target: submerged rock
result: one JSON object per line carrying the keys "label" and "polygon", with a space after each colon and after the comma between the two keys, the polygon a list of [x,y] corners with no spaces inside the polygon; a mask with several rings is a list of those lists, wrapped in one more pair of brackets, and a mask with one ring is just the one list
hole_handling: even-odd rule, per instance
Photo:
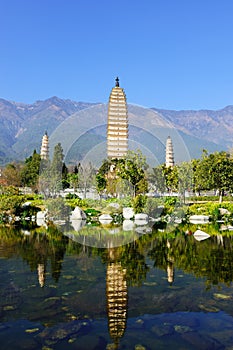
{"label": "submerged rock", "polygon": [[71,339],[75,336],[79,335],[84,334],[89,330],[90,326],[90,321],[86,320],[83,322],[79,320],[75,320],[68,323],[63,323],[59,325],[57,325],[51,328],[46,328],[40,333],[36,336],[38,340],[47,345],[54,345],[58,343],[60,341],[67,339],[67,340]]}
{"label": "submerged rock", "polygon": [[210,305],[199,304],[198,307],[202,310],[209,312],[219,312],[220,310],[220,309],[214,306]]}
{"label": "submerged rock", "polygon": [[136,345],[135,346],[135,350],[146,350],[146,347],[142,346],[144,345],[138,344]]}
{"label": "submerged rock", "polygon": [[38,327],[34,328],[30,328],[25,330],[25,333],[30,333],[28,334],[33,333],[34,333],[40,330],[39,329]]}
{"label": "submerged rock", "polygon": [[192,330],[189,326],[179,325],[175,325],[174,328],[177,333],[183,333],[192,331]]}
{"label": "submerged rock", "polygon": [[152,327],[151,331],[155,334],[156,334],[156,336],[160,337],[171,334],[175,331],[174,330],[172,326],[168,324],[162,324],[160,325],[156,325]]}
{"label": "submerged rock", "polygon": [[196,332],[184,332],[186,333],[182,333],[181,337],[185,340],[191,345],[195,347],[195,349],[202,350],[223,350],[224,348],[224,346],[215,339],[204,335],[202,335]]}
{"label": "submerged rock", "polygon": [[227,300],[231,299],[232,297],[229,295],[224,294],[220,293],[214,293],[213,296],[218,299]]}

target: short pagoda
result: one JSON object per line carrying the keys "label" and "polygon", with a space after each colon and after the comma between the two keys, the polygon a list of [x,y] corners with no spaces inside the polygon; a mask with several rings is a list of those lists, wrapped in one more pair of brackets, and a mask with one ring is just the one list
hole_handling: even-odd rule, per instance
{"label": "short pagoda", "polygon": [[169,135],[166,141],[166,167],[173,167],[174,165],[174,154],[172,140],[170,136]]}
{"label": "short pagoda", "polygon": [[47,132],[46,131],[42,139],[41,151],[40,153],[41,159],[48,160],[49,158],[49,140]]}

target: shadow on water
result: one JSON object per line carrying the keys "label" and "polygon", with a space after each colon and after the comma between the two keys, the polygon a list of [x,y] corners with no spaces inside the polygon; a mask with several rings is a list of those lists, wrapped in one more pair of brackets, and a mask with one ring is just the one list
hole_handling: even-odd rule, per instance
{"label": "shadow on water", "polygon": [[0,340],[6,349],[33,349],[163,349],[167,348],[186,349],[229,349],[232,343],[233,325],[232,287],[233,275],[232,260],[233,238],[229,232],[221,233],[216,228],[209,225],[207,230],[212,234],[210,238],[200,242],[196,241],[192,233],[197,229],[194,225],[178,226],[172,233],[155,229],[149,233],[141,235],[130,243],[110,248],[101,248],[84,245],[67,237],[53,224],[46,229],[42,227],[32,230],[9,228],[0,228],[0,271],[1,277],[0,288]]}

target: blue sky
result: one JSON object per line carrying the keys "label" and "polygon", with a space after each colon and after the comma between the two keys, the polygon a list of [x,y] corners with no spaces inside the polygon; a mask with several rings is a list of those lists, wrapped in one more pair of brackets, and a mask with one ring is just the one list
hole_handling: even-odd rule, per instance
{"label": "blue sky", "polygon": [[115,77],[119,76],[121,85],[125,90],[128,102],[147,107],[154,107],[168,109],[219,109],[233,103],[233,0],[75,0],[0,0],[0,41],[1,45],[0,64],[0,98],[28,103],[54,96],[89,102],[107,102]]}

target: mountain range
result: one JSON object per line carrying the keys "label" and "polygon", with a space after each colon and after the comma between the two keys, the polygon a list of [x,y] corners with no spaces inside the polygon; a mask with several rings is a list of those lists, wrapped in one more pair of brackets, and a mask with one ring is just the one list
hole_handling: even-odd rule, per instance
{"label": "mountain range", "polygon": [[[42,137],[45,131],[51,136],[51,152],[55,142],[60,142],[64,146],[67,163],[75,163],[83,159],[87,153],[94,149],[98,152],[98,145],[102,145],[100,152],[100,157],[104,158],[106,154],[105,148],[106,138],[107,105],[73,101],[56,97],[52,97],[45,100],[28,104],[0,99],[0,164],[3,165],[14,160],[22,160],[31,155],[34,149],[40,151]],[[210,152],[228,150],[232,147],[233,129],[233,106],[228,106],[218,111],[210,110],[187,110],[177,111],[153,108],[144,108],[133,105],[128,105],[129,115],[129,137],[132,147],[145,149],[155,157],[158,162],[163,162],[165,145],[167,136],[170,135],[174,141],[175,160],[182,161],[182,149],[186,148],[191,158],[200,157],[202,150],[206,149]]]}

